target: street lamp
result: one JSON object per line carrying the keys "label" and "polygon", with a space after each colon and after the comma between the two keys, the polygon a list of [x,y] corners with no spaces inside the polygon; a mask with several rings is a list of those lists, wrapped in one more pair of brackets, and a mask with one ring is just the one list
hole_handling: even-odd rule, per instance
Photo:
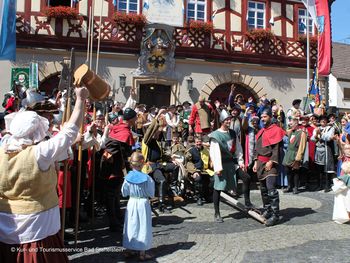
{"label": "street lamp", "polygon": [[190,77],[186,79],[187,82],[187,86],[188,92],[192,92],[193,90],[193,79]]}
{"label": "street lamp", "polygon": [[126,85],[126,76],[125,74],[121,74],[119,77],[119,84],[122,91],[123,92],[124,92]]}

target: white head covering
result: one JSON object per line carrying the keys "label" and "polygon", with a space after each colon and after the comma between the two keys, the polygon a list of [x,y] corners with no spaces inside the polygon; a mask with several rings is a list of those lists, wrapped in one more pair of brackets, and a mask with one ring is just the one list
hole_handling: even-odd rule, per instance
{"label": "white head covering", "polygon": [[22,145],[31,145],[39,142],[44,139],[46,135],[49,128],[49,122],[46,118],[39,116],[36,112],[30,111],[24,111],[20,112],[16,112],[5,116],[5,122],[6,128],[10,133],[12,135],[8,135],[3,138],[3,145],[6,151],[15,151],[22,150]]}

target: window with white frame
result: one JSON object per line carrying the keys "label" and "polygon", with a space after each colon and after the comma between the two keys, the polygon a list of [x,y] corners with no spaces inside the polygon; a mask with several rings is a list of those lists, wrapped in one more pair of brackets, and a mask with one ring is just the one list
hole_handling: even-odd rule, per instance
{"label": "window with white frame", "polygon": [[[307,32],[307,10],[305,9],[299,9],[298,12],[298,33],[301,34],[306,34]],[[314,30],[313,21],[312,17],[309,14],[309,33],[313,35],[314,34]]]}
{"label": "window with white frame", "polygon": [[139,0],[118,0],[117,5],[117,7],[118,11],[128,13],[138,13],[139,9],[138,4]]}
{"label": "window with white frame", "polygon": [[191,20],[206,21],[206,7],[205,0],[188,0],[187,5],[187,20],[189,21]]}
{"label": "window with white frame", "polygon": [[265,28],[265,3],[257,2],[253,1],[249,1],[248,4],[248,11],[247,15],[248,27],[250,29]]}

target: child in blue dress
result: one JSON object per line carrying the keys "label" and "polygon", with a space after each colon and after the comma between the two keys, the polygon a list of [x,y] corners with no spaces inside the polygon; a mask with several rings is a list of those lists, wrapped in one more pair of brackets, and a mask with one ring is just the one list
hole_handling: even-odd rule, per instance
{"label": "child in blue dress", "polygon": [[155,193],[155,185],[153,179],[146,174],[141,172],[141,170],[144,164],[144,158],[141,153],[135,152],[131,155],[130,162],[133,170],[128,173],[122,186],[122,195],[125,197],[130,196],[126,209],[123,236],[123,245],[128,251],[125,256],[132,255],[132,251],[139,251],[139,259],[142,261],[147,260],[153,257],[145,252],[150,249],[152,245],[152,221],[151,208],[149,198],[153,198]]}

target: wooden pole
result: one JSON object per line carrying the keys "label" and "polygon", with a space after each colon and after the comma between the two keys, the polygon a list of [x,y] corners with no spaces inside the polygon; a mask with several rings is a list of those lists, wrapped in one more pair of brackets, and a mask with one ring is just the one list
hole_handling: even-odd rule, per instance
{"label": "wooden pole", "polygon": [[245,206],[237,200],[227,194],[222,191],[221,192],[220,196],[224,199],[224,201],[236,209],[245,213],[246,213],[253,218],[261,223],[265,224],[266,222],[266,220],[262,215],[251,209],[249,210],[247,210]]}
{"label": "wooden pole", "polygon": [[[92,163],[91,167],[92,171],[91,175],[92,177],[92,185],[91,189],[92,193],[92,214],[91,220],[93,224],[95,219],[94,214],[95,193],[95,176],[96,158],[96,148],[94,144],[92,151]],[[96,106],[94,102],[93,113],[93,122],[97,121],[96,120]],[[93,134],[96,138],[97,134],[96,131],[95,130]]]}
{"label": "wooden pole", "polygon": [[[73,47],[71,50],[69,73],[68,79],[67,96],[66,104],[65,109],[63,114],[62,123],[63,124],[69,120],[70,119],[71,111],[71,94],[73,87],[73,73],[75,66],[75,51]],[[69,165],[68,163],[68,159],[67,158],[64,162],[63,184],[62,208],[61,225],[61,232],[62,240],[64,240],[65,228],[66,203],[67,195],[67,177]]]}
{"label": "wooden pole", "polygon": [[[77,173],[77,186],[76,201],[76,205],[75,224],[75,247],[77,247],[78,232],[79,226],[80,198],[80,192],[81,178],[82,158],[82,138],[79,143],[78,148]],[[83,136],[84,128],[84,121],[83,121],[80,128],[80,132],[81,136]],[[85,115],[85,110],[83,114]]]}

